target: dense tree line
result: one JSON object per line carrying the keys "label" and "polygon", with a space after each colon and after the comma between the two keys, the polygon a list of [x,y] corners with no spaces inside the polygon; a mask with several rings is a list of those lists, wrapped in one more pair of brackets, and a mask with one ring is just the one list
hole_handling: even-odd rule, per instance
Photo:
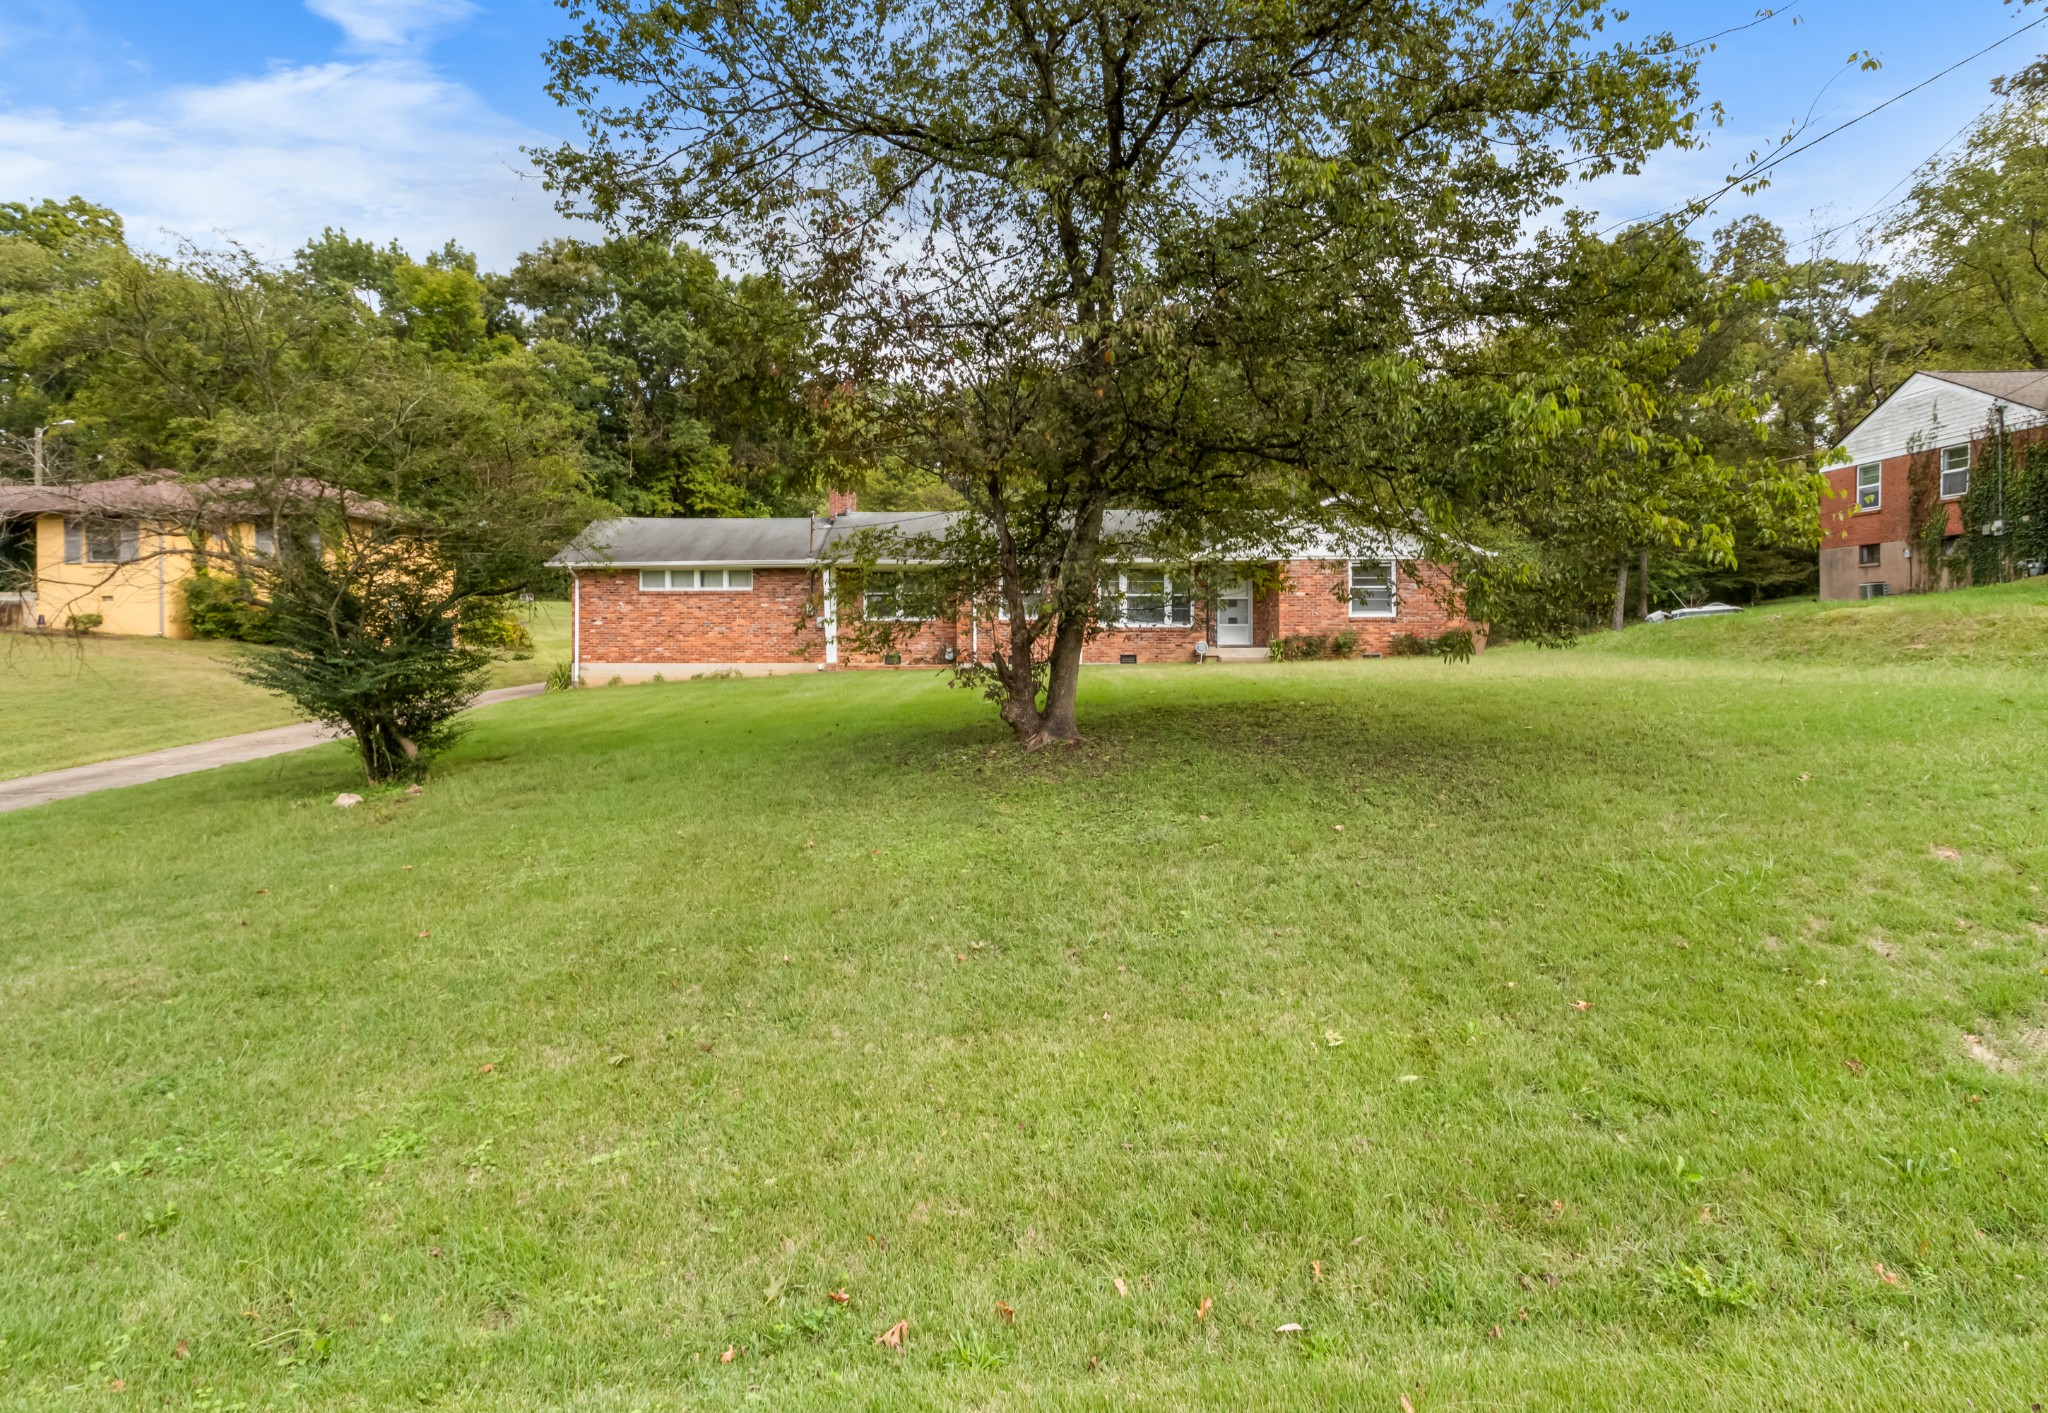
{"label": "dense tree line", "polygon": [[[1274,527],[1365,529],[1417,540],[1495,630],[1551,641],[1640,602],[1767,596],[1811,587],[1825,452],[1915,367],[2048,367],[2048,107],[2031,70],[1953,153],[1929,165],[1854,254],[1825,238],[1803,251],[1756,217],[1702,235],[1700,210],[1611,233],[1564,206],[1567,184],[1697,142],[1693,56],[1661,40],[1606,47],[1575,0],[1538,25],[1505,24],[1474,0],[1431,0],[1391,29],[1372,9],[1340,4],[1313,25],[1256,6],[1044,9],[1026,3],[1000,15],[936,2],[926,30],[898,36],[865,12],[643,11],[624,0],[577,0],[589,24],[554,50],[554,93],[584,116],[587,140],[542,158],[563,201],[630,235],[551,242],[494,272],[455,242],[421,255],[327,230],[275,266],[234,250],[135,251],[117,214],[80,199],[0,206],[0,474],[18,474],[32,428],[68,423],[47,451],[54,478],[102,478],[150,468],[278,485],[306,476],[395,508],[386,542],[360,560],[392,574],[396,539],[435,545],[444,580],[419,586],[412,623],[360,632],[445,646],[507,593],[541,582],[545,553],[597,513],[731,516],[815,512],[828,483],[860,486],[870,505],[975,509],[953,544],[923,546],[940,599],[1005,594],[1013,639],[973,670],[1024,739],[1071,737],[1072,664],[1102,610],[1110,510],[1152,510],[1154,551],[1270,541]],[[376,595],[333,581],[331,557],[295,574],[311,598],[279,621],[334,622],[342,598],[374,620]],[[304,675],[345,659],[375,679],[379,654],[302,643]],[[383,723],[373,773],[432,733]],[[439,698],[457,700],[478,665],[455,652]],[[635,101],[595,106],[603,85]]]}

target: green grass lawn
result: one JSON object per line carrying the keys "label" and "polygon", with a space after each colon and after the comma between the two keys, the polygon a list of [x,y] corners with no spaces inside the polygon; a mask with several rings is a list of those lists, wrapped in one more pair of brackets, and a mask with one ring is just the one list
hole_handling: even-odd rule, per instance
{"label": "green grass lawn", "polygon": [[1722,657],[1727,656],[1865,665],[1954,661],[1995,665],[2048,667],[2048,576],[2017,583],[1941,594],[1910,595],[1865,601],[1784,600],[1735,615],[1636,626],[1619,635],[1599,635],[1588,639],[1585,646],[1595,654]]}
{"label": "green grass lawn", "polygon": [[2023,1408],[2048,1397],[2048,964],[2042,674],[1980,660],[1859,666],[1745,648],[1763,617],[1682,628],[1689,656],[1640,629],[1571,653],[1502,650],[1475,661],[1095,670],[1084,684],[1085,747],[1020,759],[972,698],[916,673],[686,682],[551,696],[486,712],[420,795],[330,808],[358,779],[343,745],[0,817],[0,1086],[0,1405],[23,1408],[1379,1408]]}
{"label": "green grass lawn", "polygon": [[[0,780],[288,724],[299,717],[287,702],[240,681],[228,670],[228,661],[239,648],[231,644],[137,637],[0,634]],[[532,606],[529,624],[537,649],[532,659],[494,663],[489,686],[500,687],[542,681],[554,662],[569,657],[569,617],[566,603],[544,602]]]}

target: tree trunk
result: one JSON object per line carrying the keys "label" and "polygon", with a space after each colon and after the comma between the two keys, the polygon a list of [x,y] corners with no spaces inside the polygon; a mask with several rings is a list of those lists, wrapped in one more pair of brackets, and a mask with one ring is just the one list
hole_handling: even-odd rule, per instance
{"label": "tree trunk", "polygon": [[1629,574],[1629,566],[1627,560],[1623,558],[1618,565],[1616,590],[1612,618],[1612,629],[1618,632],[1624,628]]}
{"label": "tree trunk", "polygon": [[1638,618],[1647,619],[1651,610],[1650,589],[1650,551],[1646,547],[1640,554],[1638,580]]}

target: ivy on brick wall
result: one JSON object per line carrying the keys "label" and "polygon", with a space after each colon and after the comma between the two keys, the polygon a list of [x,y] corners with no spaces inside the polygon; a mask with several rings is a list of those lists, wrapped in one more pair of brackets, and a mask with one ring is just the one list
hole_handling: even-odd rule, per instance
{"label": "ivy on brick wall", "polygon": [[2048,446],[2037,433],[1997,433],[1983,443],[1966,492],[1960,501],[1961,536],[1950,548],[1951,577],[1974,584],[1998,583],[2039,573],[2048,567]]}

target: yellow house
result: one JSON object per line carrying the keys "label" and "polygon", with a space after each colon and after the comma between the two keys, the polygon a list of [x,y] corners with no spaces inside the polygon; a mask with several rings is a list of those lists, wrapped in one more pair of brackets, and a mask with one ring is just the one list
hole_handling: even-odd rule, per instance
{"label": "yellow house", "polygon": [[[58,629],[91,624],[105,633],[181,638],[193,635],[184,615],[184,588],[204,558],[227,563],[242,555],[264,556],[272,551],[283,511],[334,503],[343,493],[315,482],[297,481],[261,490],[246,482],[182,482],[165,473],[59,486],[0,485],[0,529],[12,529],[18,560],[12,594],[18,626]],[[350,519],[379,517],[384,507],[356,497],[346,498]]]}

